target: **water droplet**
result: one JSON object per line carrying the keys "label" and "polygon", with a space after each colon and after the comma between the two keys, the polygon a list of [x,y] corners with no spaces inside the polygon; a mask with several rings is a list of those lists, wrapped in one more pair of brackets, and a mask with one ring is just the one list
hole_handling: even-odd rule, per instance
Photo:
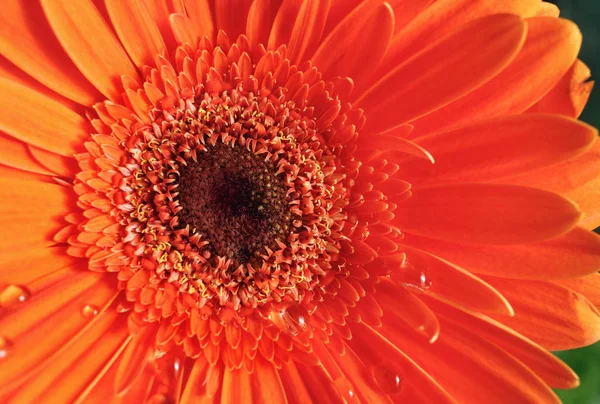
{"label": "water droplet", "polygon": [[9,339],[3,336],[0,336],[0,360],[4,359],[9,355],[11,350],[12,350],[13,344]]}
{"label": "water droplet", "polygon": [[31,292],[25,287],[20,285],[16,285],[12,284],[4,288],[0,293],[0,306],[7,308],[24,302],[31,296]]}
{"label": "water droplet", "polygon": [[402,379],[396,369],[392,364],[388,362],[383,363],[378,365],[373,368],[373,375],[376,381],[379,385],[382,390],[388,394],[395,394],[399,393],[402,388]]}
{"label": "water droplet", "polygon": [[166,386],[172,386],[180,376],[181,368],[181,359],[173,354],[163,354],[162,356],[155,359],[155,368],[157,380],[162,384]]}
{"label": "water droplet", "polygon": [[99,310],[98,306],[94,305],[86,305],[82,308],[81,312],[84,317],[89,318],[95,317],[98,314]]}
{"label": "water droplet", "polygon": [[402,268],[404,271],[402,278],[402,286],[408,289],[413,292],[421,293],[426,292],[430,288],[432,284],[431,280],[427,276],[426,268],[422,265],[417,265],[407,258],[403,263]]}
{"label": "water droplet", "polygon": [[289,306],[286,310],[282,312],[282,318],[287,330],[291,335],[296,336],[305,331],[308,326],[309,320],[310,320],[308,311],[303,305],[299,304],[294,304]]}
{"label": "water droplet", "polygon": [[351,404],[358,403],[359,401],[354,391],[354,387],[352,385],[348,380],[348,379],[342,376],[338,378],[334,381],[334,385],[336,389],[339,393],[341,397],[347,404]]}

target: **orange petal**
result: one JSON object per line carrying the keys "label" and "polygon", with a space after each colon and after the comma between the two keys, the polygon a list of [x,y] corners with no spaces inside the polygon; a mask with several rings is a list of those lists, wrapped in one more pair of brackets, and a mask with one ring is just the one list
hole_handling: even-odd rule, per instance
{"label": "orange petal", "polygon": [[368,117],[366,128],[374,132],[383,131],[411,121],[456,100],[484,83],[503,69],[516,55],[523,43],[526,32],[526,25],[519,17],[511,15],[496,15],[480,19],[466,26],[461,30],[442,39],[398,66],[374,84],[354,104],[365,109]]}
{"label": "orange petal", "polygon": [[183,15],[179,14],[171,14],[169,17],[169,21],[175,38],[178,43],[186,43],[195,48],[199,37],[199,34],[196,29],[196,26],[193,21],[189,18]]}
{"label": "orange petal", "polygon": [[145,0],[144,2],[161,33],[164,41],[167,47],[170,51],[174,51],[177,45],[172,32],[169,22],[169,9],[167,4],[167,0]]}
{"label": "orange petal", "polygon": [[565,279],[553,281],[572,290],[584,296],[595,305],[598,310],[600,310],[600,273],[598,272],[582,277]]}
{"label": "orange petal", "polygon": [[122,89],[120,85],[120,77],[124,75],[133,78],[138,78],[137,71],[111,30],[91,0],[83,0],[75,2],[64,0],[41,0],[44,11],[51,26],[62,46],[78,68],[92,83],[99,91],[111,100],[119,100]]}
{"label": "orange petal", "polygon": [[475,120],[487,119],[499,116],[518,114],[528,109],[550,91],[569,69],[577,58],[582,40],[581,33],[575,24],[567,20],[545,17],[535,17],[527,20],[528,32],[526,41],[517,57],[502,72],[478,89],[448,105],[414,122],[416,128],[414,134],[420,136],[441,128],[457,126]]}
{"label": "orange petal", "polygon": [[415,285],[415,281],[430,284],[423,292],[440,300],[481,312],[492,312],[513,315],[513,310],[506,298],[484,281],[459,267],[427,253],[407,246],[402,246],[402,250],[406,252],[405,260],[399,268],[390,274],[392,280],[400,284],[404,283],[418,289],[420,285]]}
{"label": "orange petal", "polygon": [[516,315],[510,318],[504,317],[491,316],[500,322],[531,339],[548,350],[559,350],[572,349],[591,344],[600,340],[600,313],[592,303],[582,295],[570,289],[551,282],[537,281],[514,280],[495,278],[485,278],[488,282],[506,296],[513,306]]}
{"label": "orange petal", "polygon": [[378,384],[386,381],[375,375],[382,374],[395,382],[395,376],[398,376],[400,387],[395,391],[394,385],[387,389],[394,402],[445,403],[457,403],[435,379],[404,352],[385,335],[386,328],[374,329],[363,323],[351,323],[353,337],[348,343],[368,365],[368,370]]}
{"label": "orange petal", "polygon": [[62,95],[83,105],[90,105],[99,100],[100,95],[69,60],[48,26],[39,4],[24,0],[8,0],[3,2],[2,12],[0,16],[0,53],[17,66],[40,82]]}
{"label": "orange petal", "polygon": [[321,36],[323,32],[330,4],[330,0],[304,0],[300,8],[293,27],[288,44],[288,57],[293,63],[298,64],[303,60],[305,56],[310,57],[320,42]]}
{"label": "orange petal", "polygon": [[591,149],[582,155],[567,161],[505,180],[513,183],[543,189],[560,194],[575,202],[584,213],[583,220],[579,223],[583,228],[594,229],[600,225],[600,205],[598,201],[600,197],[600,177],[598,173],[600,169],[600,142],[595,142]]}
{"label": "orange petal", "polygon": [[26,144],[12,137],[0,133],[0,164],[2,164],[22,170],[45,175],[52,175],[53,173],[40,165],[30,153]]}
{"label": "orange petal", "polygon": [[[312,60],[326,78],[343,77],[351,77],[356,83],[375,70],[381,61],[388,47],[394,28],[394,12],[388,3],[380,3],[369,1],[356,8],[352,13],[347,15],[337,27],[323,40],[312,58]],[[368,65],[365,64],[365,59],[369,61]]]}
{"label": "orange petal", "polygon": [[[23,86],[4,79],[0,77],[0,108],[3,112],[0,118],[0,130],[24,142],[66,156],[72,156],[81,148],[87,135],[87,123],[85,119],[73,111],[51,99]],[[27,108],[22,107],[25,102]]]}
{"label": "orange petal", "polygon": [[540,9],[538,11],[537,16],[546,16],[558,18],[560,14],[560,12],[559,8],[555,5],[551,3],[543,1],[540,5]]}
{"label": "orange petal", "polygon": [[225,369],[223,377],[223,384],[221,394],[221,403],[226,404],[251,404],[253,401],[253,388],[252,381],[253,377],[244,369],[237,369],[235,370]]}
{"label": "orange petal", "polygon": [[61,156],[57,154],[41,149],[35,147],[30,145],[28,148],[31,154],[37,162],[54,173],[63,177],[71,179],[75,178],[76,173],[80,172],[80,169],[75,158]]}
{"label": "orange petal", "polygon": [[581,60],[577,59],[573,65],[550,92],[528,110],[528,112],[540,112],[565,115],[576,118],[580,116],[588,100],[595,83],[587,80],[592,76],[590,70]]}
{"label": "orange petal", "polygon": [[246,26],[246,35],[253,50],[256,50],[260,44],[267,43],[274,16],[276,9],[271,6],[272,0],[255,0],[252,4],[249,11]]}
{"label": "orange petal", "polygon": [[58,355],[53,355],[53,359],[42,370],[31,375],[27,383],[27,388],[22,388],[12,399],[16,402],[37,402],[42,400],[49,400],[46,402],[72,402],[78,398],[79,393],[87,387],[89,382],[117,359],[131,337],[123,321],[123,317],[115,312],[109,311],[100,315],[76,338],[60,350]]}
{"label": "orange petal", "polygon": [[576,373],[558,358],[537,344],[500,323],[476,312],[465,312],[453,307],[429,299],[425,301],[437,315],[454,324],[466,329],[477,330],[477,334],[508,352],[536,373],[546,383],[555,388],[573,388],[579,386],[579,379]]}
{"label": "orange petal", "polygon": [[331,350],[331,343],[327,345],[314,344],[316,353],[333,380],[333,384],[341,398],[347,403],[357,399],[361,402],[372,403],[379,403],[384,402],[386,394],[373,383],[371,381],[371,377],[369,370],[350,347],[345,346],[345,353],[339,354]]}
{"label": "orange petal", "polygon": [[156,23],[145,4],[140,0],[106,0],[105,2],[108,13],[118,36],[132,60],[140,67],[147,65],[153,66],[156,55],[163,55],[166,51],[166,47]]}
{"label": "orange petal", "polygon": [[409,245],[438,256],[471,272],[501,277],[528,279],[558,279],[582,276],[595,272],[600,268],[600,237],[592,232],[580,228],[576,228],[565,234],[553,239],[537,243],[506,246],[476,245],[468,245],[452,242],[435,240],[411,235],[407,235],[403,242]]}
{"label": "orange petal", "polygon": [[280,378],[283,386],[286,392],[286,396],[289,402],[305,403],[310,402],[311,398],[307,388],[293,361],[283,364],[279,372]]}
{"label": "orange petal", "polygon": [[0,55],[0,76],[27,87],[50,98],[51,98],[71,109],[76,111],[81,109],[81,106],[75,102],[59,94],[35,79],[16,66],[3,56]]}
{"label": "orange petal", "polygon": [[302,4],[302,0],[284,0],[278,10],[274,20],[272,26],[268,41],[267,49],[272,50],[277,49],[280,45],[288,43],[292,33],[293,27]]}
{"label": "orange petal", "polygon": [[559,403],[558,399],[549,387],[528,368],[508,353],[478,334],[476,329],[472,330],[457,326],[443,318],[439,318],[442,331],[438,340],[432,344],[426,344],[420,341],[416,335],[408,331],[391,340],[401,350],[411,357],[427,372],[459,403],[486,403],[529,402]]}
{"label": "orange petal", "polygon": [[75,259],[66,254],[65,248],[61,247],[32,248],[29,246],[25,246],[20,249],[8,250],[3,252],[0,256],[0,284],[27,284],[35,280],[60,269],[73,265],[75,263]]}
{"label": "orange petal", "polygon": [[561,235],[574,227],[582,215],[572,203],[556,194],[531,188],[507,185],[483,184],[460,184],[414,190],[411,198],[401,202],[394,212],[396,216],[393,222],[404,232],[437,239],[480,244],[513,244],[540,241]]}
{"label": "orange petal", "polygon": [[[374,296],[380,305],[383,311],[383,317],[382,319],[384,326],[383,334],[393,333],[397,331],[395,325],[399,322],[403,322],[417,332],[425,337],[426,340],[432,343],[438,338],[440,330],[440,326],[436,316],[427,305],[423,303],[420,299],[405,289],[395,284],[391,281],[387,279],[382,279],[378,285]],[[384,328],[388,328],[387,332]]]}
{"label": "orange petal", "polygon": [[512,14],[527,17],[533,16],[539,7],[540,0],[505,1],[501,0],[455,0],[453,1],[437,1],[428,7],[411,21],[406,27],[395,35],[382,70],[387,70],[402,62],[441,37],[477,19],[495,14]]}
{"label": "orange petal", "polygon": [[190,374],[181,396],[180,402],[183,404],[191,404],[200,402],[201,398],[206,397],[206,379],[208,368],[211,367],[204,356],[200,356],[194,363]]}
{"label": "orange petal", "polygon": [[[27,377],[32,370],[53,362],[54,358],[62,353],[59,348],[67,349],[69,341],[75,341],[80,333],[84,333],[87,326],[101,315],[94,317],[86,317],[81,312],[86,305],[95,305],[101,314],[114,298],[117,292],[116,283],[107,281],[104,274],[94,273],[83,268],[78,268],[62,280],[38,292],[33,292],[31,298],[22,304],[23,308],[3,316],[2,321],[3,335],[15,343],[10,355],[5,358],[1,365],[0,379],[3,387]],[[106,312],[117,314],[113,309]],[[14,370],[8,373],[6,369]],[[32,350],[32,345],[37,348]]]}
{"label": "orange petal", "polygon": [[436,161],[435,166],[417,161],[401,165],[402,179],[412,183],[414,188],[424,185],[470,182],[485,182],[499,178],[508,177],[552,165],[579,155],[589,149],[596,140],[598,133],[596,129],[584,123],[565,117],[541,114],[528,114],[489,120],[460,128],[419,138],[416,143],[433,155]]}
{"label": "orange petal", "polygon": [[[252,0],[221,0],[213,2],[214,6],[215,23],[217,31],[223,29],[229,38],[237,38],[237,36],[244,33],[246,25],[245,25],[249,10]],[[235,13],[231,11],[235,9]]]}
{"label": "orange petal", "polygon": [[4,251],[14,249],[23,249],[21,247],[41,244],[46,245],[54,244],[53,237],[60,226],[60,219],[71,210],[69,202],[70,195],[64,187],[58,185],[22,179],[18,177],[1,177],[0,182],[0,207],[0,224],[2,231],[0,238],[0,249]]}
{"label": "orange petal", "polygon": [[211,14],[210,6],[208,0],[184,0],[185,7],[187,14],[196,26],[199,36],[206,36],[212,40],[214,33],[214,26]]}

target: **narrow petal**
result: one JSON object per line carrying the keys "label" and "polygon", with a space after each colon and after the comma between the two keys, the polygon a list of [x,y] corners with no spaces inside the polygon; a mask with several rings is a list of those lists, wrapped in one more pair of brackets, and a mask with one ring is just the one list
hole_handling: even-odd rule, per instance
{"label": "narrow petal", "polygon": [[[0,77],[5,78],[25,86],[58,102],[73,110],[80,110],[81,106],[76,102],[61,95],[29,75],[9,61],[8,59],[1,55],[0,56]],[[101,97],[99,93],[96,96]]]}
{"label": "narrow petal", "polygon": [[403,242],[409,245],[442,258],[471,272],[501,277],[524,279],[558,279],[569,278],[587,275],[600,270],[600,236],[589,231],[579,228],[575,228],[569,232],[551,240],[535,243],[508,246],[474,245],[459,244],[455,242],[430,239],[411,235],[407,235]]}
{"label": "narrow petal", "polygon": [[0,204],[2,208],[0,212],[0,224],[2,231],[0,238],[0,248],[4,251],[15,249],[22,249],[22,245],[41,244],[49,245],[53,244],[52,237],[59,227],[61,218],[73,208],[67,188],[55,184],[45,183],[23,179],[19,177],[0,177]]}
{"label": "narrow petal", "polygon": [[255,383],[254,400],[256,402],[263,402],[286,403],[287,401],[281,380],[277,368],[271,363],[261,357],[257,357],[255,365],[255,374],[257,377],[253,378]]}
{"label": "narrow petal", "polygon": [[565,117],[541,114],[525,114],[494,119],[419,138],[416,143],[434,156],[436,163],[432,165],[417,161],[402,164],[400,169],[405,180],[412,183],[414,188],[427,185],[467,182],[483,182],[516,175],[552,165],[580,155],[590,148],[597,139],[598,133],[596,129],[584,123]]}
{"label": "narrow petal", "polygon": [[414,122],[416,129],[413,136],[421,136],[448,127],[454,127],[475,120],[487,119],[500,116],[518,114],[528,109],[550,91],[569,69],[577,58],[582,40],[581,33],[575,24],[567,20],[545,17],[527,19],[528,30],[527,39],[519,54],[502,72],[478,89],[448,105]]}
{"label": "narrow petal", "polygon": [[177,45],[169,23],[169,16],[170,12],[167,4],[167,0],[145,0],[144,2],[147,8],[160,31],[163,39],[169,51],[174,51]]}
{"label": "narrow petal", "polygon": [[368,118],[366,126],[370,131],[384,131],[408,122],[437,109],[463,96],[484,83],[503,69],[516,55],[523,43],[526,32],[526,25],[519,17],[510,15],[496,15],[480,19],[466,26],[459,31],[440,40],[394,69],[370,87],[354,104],[366,110]]}
{"label": "narrow petal", "polygon": [[124,75],[133,78],[138,78],[137,71],[111,30],[91,0],[83,0],[75,2],[64,0],[42,0],[41,2],[45,13],[50,24],[62,46],[79,69],[92,83],[99,91],[111,100],[118,100],[122,90],[120,86],[120,77]]}
{"label": "narrow petal", "polygon": [[187,14],[192,20],[196,26],[196,29],[200,36],[206,36],[212,40],[214,33],[214,24],[212,18],[210,6],[208,0],[184,0],[185,7]]}
{"label": "narrow petal", "polygon": [[501,317],[491,316],[500,322],[531,339],[548,350],[561,350],[572,349],[591,344],[600,340],[600,312],[591,302],[582,295],[570,289],[551,282],[515,280],[495,278],[485,278],[488,282],[504,294],[511,303],[515,311],[515,317]]}
{"label": "narrow petal", "polygon": [[330,4],[330,0],[305,0],[300,8],[291,33],[288,45],[288,57],[293,63],[298,64],[303,60],[305,56],[309,57],[319,44],[324,28]]}
{"label": "narrow petal", "polygon": [[223,384],[221,394],[221,403],[226,404],[251,404],[253,401],[252,376],[244,369],[225,369],[223,379]]}
{"label": "narrow petal", "polygon": [[245,25],[249,9],[253,0],[220,0],[214,2],[215,25],[217,30],[223,30],[229,38],[235,38],[239,35],[244,33],[245,29]]}
{"label": "narrow petal", "polygon": [[[378,374],[382,370],[390,377],[398,376],[401,384],[400,392],[391,391],[392,398],[398,401],[426,403],[456,403],[452,396],[426,371],[386,336],[385,329],[374,329],[363,323],[351,323],[353,338],[349,342],[353,349],[370,365],[370,369],[373,375]],[[378,383],[385,382],[380,376]]]}
{"label": "narrow petal", "polygon": [[13,398],[15,402],[38,402],[42,397],[49,402],[72,402],[78,395],[99,372],[118,357],[130,338],[128,331],[119,313],[109,311],[98,316],[83,333],[60,350],[58,355],[53,355],[53,360],[39,372],[35,372],[28,381],[28,387],[19,390]]}
{"label": "narrow petal", "polygon": [[[13,283],[28,284],[35,280],[58,270],[75,264],[75,259],[66,254],[65,248],[55,247],[31,248],[31,245],[23,248],[11,250],[3,253],[0,259],[0,284],[9,284]],[[14,270],[19,267],[18,271]]]}
{"label": "narrow petal", "polygon": [[[314,55],[312,60],[326,78],[343,77],[347,76],[352,78],[356,83],[376,69],[383,57],[388,47],[394,27],[394,12],[388,3],[377,4],[377,2],[372,1],[364,3],[345,18],[321,43]],[[365,60],[370,62],[365,66]]]}
{"label": "narrow petal", "polygon": [[508,352],[536,373],[541,379],[552,387],[564,389],[578,387],[579,379],[575,372],[554,355],[537,344],[500,323],[476,312],[468,313],[446,305],[428,299],[427,304],[435,311],[437,315],[452,323],[465,329],[476,330],[480,336]]}
{"label": "narrow petal", "polygon": [[165,55],[166,47],[155,21],[152,17],[145,4],[140,0],[106,0],[105,2],[108,13],[119,38],[125,49],[136,65],[141,68],[146,65],[153,66],[156,55]]}
{"label": "narrow petal", "polygon": [[31,154],[39,164],[56,174],[65,178],[74,179],[76,174],[80,171],[77,161],[74,157],[66,157],[29,145],[28,148]]}
{"label": "narrow petal", "polygon": [[22,170],[45,175],[52,175],[52,172],[39,164],[29,152],[26,144],[12,137],[0,133],[0,164],[2,164]]}
{"label": "narrow petal", "polygon": [[189,18],[184,15],[180,14],[172,14],[169,16],[169,20],[174,36],[178,44],[186,43],[195,48],[197,44],[199,38],[199,34],[193,21]]}
{"label": "narrow petal", "polygon": [[277,9],[271,6],[272,0],[254,0],[250,8],[246,25],[246,35],[251,45],[252,49],[256,50],[260,44],[267,43],[274,16]]}
{"label": "narrow petal", "polygon": [[584,296],[594,304],[599,311],[600,309],[600,272],[597,272],[583,277],[566,279],[555,281],[553,281],[572,290]]}
{"label": "narrow petal", "polygon": [[581,114],[588,100],[594,86],[594,82],[589,80],[591,76],[590,70],[581,60],[577,59],[570,69],[560,80],[552,90],[528,110],[528,112],[539,112],[563,115],[578,118]]}
{"label": "narrow petal", "polygon": [[584,214],[580,225],[590,230],[600,226],[600,206],[597,202],[600,197],[600,177],[598,173],[600,169],[600,142],[595,142],[591,149],[582,155],[564,162],[505,180],[511,183],[538,188],[561,194],[576,203]]}
{"label": "narrow petal", "polygon": [[395,35],[384,65],[386,70],[398,64],[418,52],[430,43],[447,34],[479,18],[495,14],[512,14],[527,17],[533,16],[539,7],[540,0],[505,1],[501,0],[438,0],[418,15],[402,30]]}
{"label": "narrow petal", "polygon": [[[408,356],[435,380],[457,403],[483,403],[530,402],[559,403],[558,399],[549,387],[540,380],[534,373],[505,351],[478,335],[476,330],[469,330],[459,327],[444,319],[440,319],[441,335],[433,345],[423,341],[418,334],[406,327],[403,332],[389,337],[389,341]],[[363,345],[371,342],[365,339]],[[410,384],[410,377],[405,381]]]}
{"label": "narrow petal", "polygon": [[[406,257],[400,268],[390,274],[391,278],[397,283],[411,285],[418,288],[415,281],[427,283],[426,294],[440,300],[481,312],[494,312],[513,316],[513,310],[506,298],[484,281],[461,268],[432,255],[410,247],[403,246],[400,248],[406,252]],[[470,293],[463,293],[466,289]]]}
{"label": "narrow petal", "polygon": [[272,50],[276,49],[281,45],[289,42],[293,28],[295,22],[300,9],[302,6],[302,0],[284,0],[278,10],[272,26],[268,41],[267,49]]}
{"label": "narrow petal", "polygon": [[[426,340],[432,343],[438,338],[440,331],[440,327],[438,319],[428,306],[407,290],[386,279],[382,279],[378,285],[374,296],[380,305],[384,314],[382,319],[384,329],[389,328],[383,333],[396,332],[395,324],[399,322],[403,322],[417,332],[425,337]],[[399,306],[403,309],[398,310]]]}
{"label": "narrow petal", "polygon": [[[106,307],[114,298],[117,292],[115,282],[107,282],[105,275],[92,272],[80,267],[69,273],[63,279],[38,291],[35,284],[29,286],[32,293],[30,298],[20,307],[3,316],[1,323],[4,337],[16,342],[10,354],[0,363],[0,379],[3,387],[28,377],[32,371],[53,362],[53,359],[67,349],[69,341],[75,341],[90,323],[90,318],[80,314],[83,307],[90,305],[97,307],[99,313],[103,313]],[[106,312],[119,315],[114,309]],[[99,315],[92,318],[92,322],[98,319]],[[30,348],[36,346],[35,351]],[[5,369],[11,369],[10,373]]]}
{"label": "narrow petal", "polygon": [[[0,77],[0,108],[3,112],[0,118],[0,130],[26,143],[66,156],[72,156],[81,148],[88,132],[86,120],[75,112],[49,98],[38,93],[28,88]],[[23,104],[27,104],[27,108],[23,108]]]}
{"label": "narrow petal", "polygon": [[[8,0],[3,2],[2,12],[0,16],[0,53],[21,69],[40,82],[60,94],[78,103],[88,106],[99,100],[101,96],[97,91],[69,60],[67,56],[54,36],[43,15],[41,8],[38,3],[24,0]],[[32,19],[36,23],[31,23]]]}
{"label": "narrow petal", "polygon": [[556,194],[531,188],[507,185],[481,184],[461,184],[413,190],[412,196],[407,200],[402,202],[394,212],[396,216],[393,222],[404,232],[437,239],[479,244],[514,244],[540,241],[561,235],[574,227],[582,215],[572,203]]}

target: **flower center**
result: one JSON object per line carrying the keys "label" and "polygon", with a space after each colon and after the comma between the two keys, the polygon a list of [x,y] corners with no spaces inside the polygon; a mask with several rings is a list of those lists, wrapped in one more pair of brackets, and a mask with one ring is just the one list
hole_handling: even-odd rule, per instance
{"label": "flower center", "polygon": [[179,185],[179,202],[183,209],[179,214],[182,221],[196,232],[203,234],[215,254],[233,259],[238,265],[250,263],[254,266],[260,266],[260,255],[266,254],[265,248],[276,248],[276,240],[284,241],[289,233],[291,217],[289,210],[285,182],[275,174],[276,168],[259,156],[241,147],[233,147],[219,142],[199,155],[197,162],[192,161],[182,170]]}

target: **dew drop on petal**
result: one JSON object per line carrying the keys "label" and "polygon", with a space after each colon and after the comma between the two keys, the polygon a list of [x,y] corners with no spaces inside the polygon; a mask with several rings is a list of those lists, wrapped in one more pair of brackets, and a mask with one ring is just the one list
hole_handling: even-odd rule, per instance
{"label": "dew drop on petal", "polygon": [[164,354],[163,352],[162,356],[155,356],[155,366],[156,380],[161,384],[170,390],[176,384],[181,372],[181,360],[178,356],[171,354]]}
{"label": "dew drop on petal", "polygon": [[3,336],[0,336],[0,361],[4,359],[9,355],[11,350],[12,350],[13,344],[9,339]]}
{"label": "dew drop on petal", "polygon": [[81,312],[82,314],[85,318],[92,318],[96,316],[98,314],[99,310],[97,306],[95,305],[86,305],[82,308]]}
{"label": "dew drop on petal", "polygon": [[282,313],[282,317],[287,330],[291,335],[296,336],[305,331],[308,325],[309,319],[309,314],[307,309],[303,305],[299,304],[294,304],[289,307]]}
{"label": "dew drop on petal", "polygon": [[11,284],[5,287],[0,293],[0,306],[3,307],[8,308],[24,302],[30,298],[31,293],[25,286]]}
{"label": "dew drop on petal", "polygon": [[419,293],[423,293],[430,289],[432,283],[430,279],[428,278],[426,268],[424,268],[420,265],[414,265],[414,263],[407,258],[401,267],[404,272],[402,278],[402,286],[411,291]]}
{"label": "dew drop on petal", "polygon": [[348,404],[360,403],[356,394],[354,388],[347,378],[342,376],[338,378],[334,381],[334,385],[336,389],[339,393],[342,399]]}
{"label": "dew drop on petal", "polygon": [[392,395],[398,394],[402,388],[402,379],[398,372],[393,365],[387,362],[378,365],[373,368],[373,375],[376,381],[382,390],[386,393]]}

